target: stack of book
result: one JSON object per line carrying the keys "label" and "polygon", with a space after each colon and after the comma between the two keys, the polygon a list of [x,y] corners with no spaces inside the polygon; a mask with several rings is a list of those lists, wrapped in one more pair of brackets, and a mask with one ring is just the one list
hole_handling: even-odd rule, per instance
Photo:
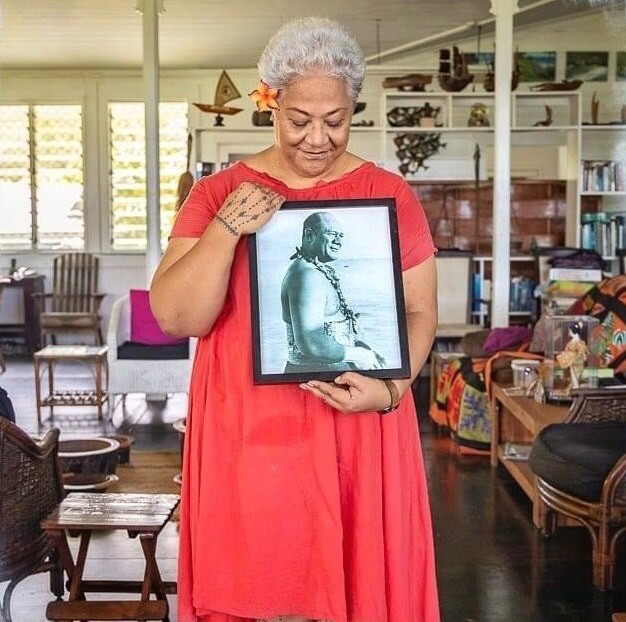
{"label": "stack of book", "polygon": [[524,312],[531,313],[534,309],[534,297],[535,282],[528,277],[516,276],[511,279],[510,294],[510,312]]}
{"label": "stack of book", "polygon": [[603,279],[602,269],[554,267],[549,269],[548,277],[549,281],[546,290],[547,295],[552,305],[565,309],[572,305],[574,301],[584,295],[596,284]]}
{"label": "stack of book", "polygon": [[581,177],[584,192],[607,192],[622,191],[625,189],[624,182],[624,171],[623,162],[615,160],[582,160],[582,172]]}
{"label": "stack of book", "polygon": [[626,215],[622,214],[612,214],[605,212],[597,212],[595,213],[586,213],[581,216],[581,244],[584,249],[594,250],[604,257],[611,257],[615,255],[616,249],[626,247],[626,234],[625,229],[626,219]]}

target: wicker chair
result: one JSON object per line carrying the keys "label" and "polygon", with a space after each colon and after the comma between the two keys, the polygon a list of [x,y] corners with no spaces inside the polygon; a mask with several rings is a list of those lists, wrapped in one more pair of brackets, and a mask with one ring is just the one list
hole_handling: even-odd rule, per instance
{"label": "wicker chair", "polygon": [[[144,346],[130,357],[125,355],[123,359],[120,355],[123,346],[130,344],[131,328],[131,313],[129,296],[125,295],[114,302],[111,312],[107,333],[109,377],[109,407],[111,415],[118,404],[117,396],[122,395],[122,406],[128,393],[143,393],[150,396],[174,393],[188,393],[192,365],[197,340],[192,338],[183,346]],[[167,350],[175,352],[173,354],[166,354]]]}
{"label": "wicker chair", "polygon": [[[626,450],[610,469],[601,484],[600,492],[591,499],[569,493],[546,481],[547,473],[539,473],[540,469],[533,463],[533,456],[531,452],[531,465],[537,476],[537,486],[538,494],[545,507],[543,529],[544,535],[551,535],[556,527],[556,512],[576,520],[586,527],[591,535],[593,555],[593,583],[600,591],[614,588],[614,570],[616,559],[616,549],[618,540],[626,531]],[[611,422],[621,425],[626,424],[626,387],[624,388],[584,389],[575,391],[574,401],[566,418],[560,426],[575,423],[590,424]]]}
{"label": "wicker chair", "polygon": [[59,431],[55,429],[49,431],[41,442],[36,442],[17,426],[0,416],[0,582],[9,582],[5,590],[0,609],[0,621],[11,622],[10,602],[13,591],[19,582],[31,575],[42,572],[50,572],[50,590],[60,599],[63,594],[63,574],[52,545],[40,526],[40,521],[52,511],[63,497],[62,477],[58,459],[58,443]]}

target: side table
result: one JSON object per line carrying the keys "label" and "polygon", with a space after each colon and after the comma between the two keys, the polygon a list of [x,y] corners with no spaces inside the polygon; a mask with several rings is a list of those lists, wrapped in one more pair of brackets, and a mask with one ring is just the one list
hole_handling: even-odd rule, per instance
{"label": "side table", "polygon": [[[96,406],[98,413],[98,419],[102,419],[103,404],[108,400],[108,375],[107,346],[49,345],[35,353],[33,357],[35,378],[36,402],[38,423],[41,424],[41,407],[50,407],[50,416],[53,416],[53,406]],[[55,389],[54,380],[55,365],[60,361],[76,361],[87,366],[94,378],[94,389],[59,390]],[[48,382],[48,395],[42,396],[41,388],[43,372],[47,370]]]}
{"label": "side table", "polygon": [[535,477],[526,460],[516,460],[506,454],[507,443],[519,444],[529,446],[543,428],[552,423],[559,423],[567,416],[568,406],[549,404],[540,404],[528,397],[511,394],[511,388],[492,382],[490,409],[492,420],[492,432],[490,458],[491,466],[496,467],[500,462],[520,486],[532,503],[533,523],[540,528],[542,524],[542,505],[536,489]]}
{"label": "side table", "polygon": [[[176,582],[166,582],[162,580],[156,558],[157,537],[179,503],[179,496],[170,494],[82,493],[70,493],[55,510],[42,520],[41,525],[53,542],[69,582],[69,597],[67,601],[55,601],[48,604],[46,614],[47,620],[168,620],[169,607],[166,595],[176,593]],[[145,569],[142,581],[126,581],[111,579],[85,580],[83,575],[92,532],[105,530],[126,530],[130,539],[139,537],[145,561]],[[141,600],[86,600],[86,593],[141,593]],[[67,539],[67,532],[80,535],[79,549],[75,562]]]}

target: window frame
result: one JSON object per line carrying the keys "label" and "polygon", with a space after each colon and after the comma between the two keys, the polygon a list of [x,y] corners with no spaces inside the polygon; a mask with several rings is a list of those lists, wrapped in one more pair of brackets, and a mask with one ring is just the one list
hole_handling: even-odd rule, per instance
{"label": "window frame", "polygon": [[88,185],[86,155],[87,145],[86,122],[87,108],[84,98],[70,99],[61,99],[50,96],[46,96],[41,99],[28,98],[0,99],[0,106],[24,106],[28,108],[28,133],[30,193],[30,219],[31,223],[30,238],[30,245],[18,248],[7,248],[0,246],[0,253],[16,255],[35,253],[47,253],[54,254],[80,249],[73,249],[69,247],[57,248],[39,248],[39,228],[38,219],[36,183],[37,169],[36,165],[35,128],[35,114],[34,107],[39,106],[79,106],[81,115],[82,172],[83,222],[83,251],[87,250],[87,225],[88,221],[86,195]]}

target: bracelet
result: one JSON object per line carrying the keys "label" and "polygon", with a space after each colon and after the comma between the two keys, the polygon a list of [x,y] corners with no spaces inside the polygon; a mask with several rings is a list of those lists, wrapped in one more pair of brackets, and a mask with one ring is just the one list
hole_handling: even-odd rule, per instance
{"label": "bracelet", "polygon": [[382,415],[387,414],[396,410],[399,404],[400,400],[398,389],[394,382],[390,379],[382,379],[386,386],[389,392],[390,396],[390,403],[389,407],[379,410],[378,414]]}

